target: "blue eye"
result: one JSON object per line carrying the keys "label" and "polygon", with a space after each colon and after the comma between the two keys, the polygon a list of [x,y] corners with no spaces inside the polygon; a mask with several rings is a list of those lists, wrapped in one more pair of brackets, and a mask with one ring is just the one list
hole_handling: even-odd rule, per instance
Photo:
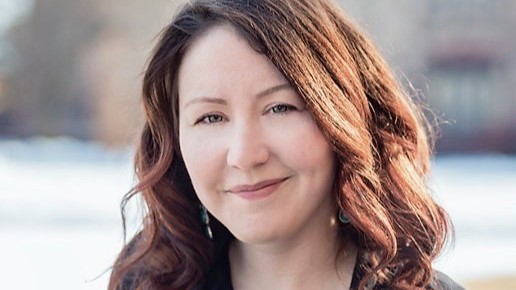
{"label": "blue eye", "polygon": [[296,109],[294,106],[283,104],[279,104],[274,106],[269,110],[273,113],[276,114],[284,114],[288,112]]}
{"label": "blue eye", "polygon": [[220,115],[216,115],[213,114],[209,115],[205,115],[198,119],[195,123],[196,124],[202,123],[203,124],[208,124],[208,125],[221,122],[223,121],[223,117]]}

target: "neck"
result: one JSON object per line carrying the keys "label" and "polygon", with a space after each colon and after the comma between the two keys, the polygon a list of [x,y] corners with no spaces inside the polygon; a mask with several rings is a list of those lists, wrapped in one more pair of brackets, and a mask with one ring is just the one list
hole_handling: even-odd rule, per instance
{"label": "neck", "polygon": [[349,242],[345,245],[343,252],[339,253],[341,246],[338,238],[336,225],[332,224],[327,227],[319,226],[315,231],[309,231],[309,235],[304,238],[296,237],[289,240],[260,245],[245,244],[237,240],[230,245],[230,259],[232,282],[234,289],[242,290],[255,289],[348,289],[350,285],[356,258],[356,251],[354,245]]}

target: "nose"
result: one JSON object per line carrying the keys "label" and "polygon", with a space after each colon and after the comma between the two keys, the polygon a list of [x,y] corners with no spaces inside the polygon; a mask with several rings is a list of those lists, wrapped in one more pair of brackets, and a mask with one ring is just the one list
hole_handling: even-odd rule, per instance
{"label": "nose", "polygon": [[248,171],[267,162],[270,157],[270,153],[263,130],[258,124],[247,124],[249,125],[235,126],[234,131],[231,139],[230,137],[227,155],[227,163],[230,167],[237,168],[241,170]]}

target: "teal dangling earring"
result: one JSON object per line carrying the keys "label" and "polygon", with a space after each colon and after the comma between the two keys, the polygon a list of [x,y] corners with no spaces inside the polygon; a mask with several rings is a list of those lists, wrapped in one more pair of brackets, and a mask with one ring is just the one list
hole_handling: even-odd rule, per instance
{"label": "teal dangling earring", "polygon": [[205,234],[209,239],[213,239],[213,236],[211,228],[209,222],[210,224],[210,221],[208,213],[205,207],[201,203],[200,208],[200,218],[205,227]]}
{"label": "teal dangling earring", "polygon": [[339,212],[338,217],[340,221],[344,224],[350,223],[350,221],[349,217],[345,214],[344,213],[342,210],[339,210]]}

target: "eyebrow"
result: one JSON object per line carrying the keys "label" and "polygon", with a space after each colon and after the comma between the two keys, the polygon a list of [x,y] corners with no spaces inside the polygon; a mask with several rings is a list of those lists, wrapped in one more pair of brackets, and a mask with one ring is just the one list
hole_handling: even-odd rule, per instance
{"label": "eyebrow", "polygon": [[[227,101],[223,99],[219,98],[209,97],[199,97],[191,100],[185,104],[183,108],[185,108],[190,105],[194,103],[212,103],[224,105],[227,105]],[[284,83],[286,84],[280,84],[264,90],[258,93],[255,97],[259,99],[267,96],[277,92],[278,91],[286,89],[291,89],[291,88],[290,84]]]}
{"label": "eyebrow", "polygon": [[291,88],[290,84],[284,83],[286,84],[282,84],[263,90],[265,91],[259,92],[256,96],[257,99],[262,98],[266,96],[270,95],[278,91],[285,89],[289,89]]}

